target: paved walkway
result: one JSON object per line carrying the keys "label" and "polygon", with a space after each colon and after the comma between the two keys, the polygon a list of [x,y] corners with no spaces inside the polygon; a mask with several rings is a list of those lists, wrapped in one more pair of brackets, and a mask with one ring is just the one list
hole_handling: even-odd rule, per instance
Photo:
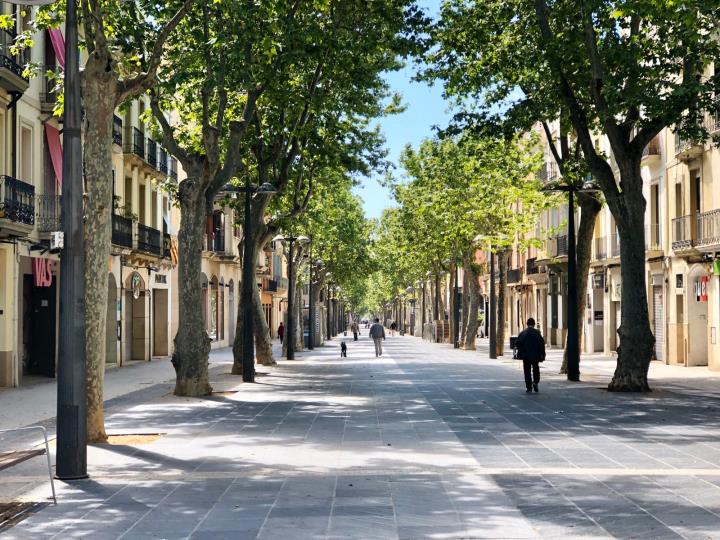
{"label": "paved walkway", "polygon": [[[161,432],[161,439],[146,445],[96,445],[89,450],[91,480],[60,485],[58,507],[48,506],[4,534],[9,538],[180,538],[207,539],[404,538],[720,538],[720,451],[718,378],[709,374],[706,381],[679,379],[659,365],[655,392],[647,395],[611,394],[602,389],[613,364],[599,359],[583,364],[584,383],[570,385],[556,375],[559,354],[553,354],[544,367],[540,394],[526,395],[519,365],[509,360],[488,361],[482,352],[472,353],[400,337],[387,340],[383,358],[375,359],[370,341],[349,342],[348,359],[340,359],[337,342],[274,368],[263,368],[257,384],[245,386],[227,374],[229,357],[220,360],[212,375],[215,390],[239,391],[202,399],[179,398],[157,388],[111,409],[107,425],[112,432]],[[42,484],[28,496],[37,500],[48,492]]]}

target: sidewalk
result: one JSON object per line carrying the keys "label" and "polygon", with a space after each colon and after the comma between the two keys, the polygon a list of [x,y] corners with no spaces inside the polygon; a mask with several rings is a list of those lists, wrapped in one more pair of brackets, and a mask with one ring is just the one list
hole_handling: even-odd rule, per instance
{"label": "sidewalk", "polygon": [[[525,395],[520,363],[509,359],[489,360],[481,342],[478,352],[463,351],[409,337],[387,338],[384,357],[375,359],[371,342],[364,337],[358,343],[348,339],[348,358],[340,359],[337,337],[326,346],[271,368],[261,368],[257,384],[243,384],[228,374],[229,355],[214,353],[212,383],[219,395],[202,398],[177,398],[169,392],[135,394],[108,413],[108,428],[113,432],[163,434],[150,444],[96,445],[89,447],[90,480],[58,485],[59,506],[48,506],[5,533],[4,538],[61,539],[79,537],[137,539],[161,538],[302,540],[307,539],[563,538],[719,538],[720,524],[720,400],[715,389],[686,391],[682,385],[715,382],[675,377],[675,370],[659,366],[653,394],[615,394],[601,389],[610,378],[615,363],[597,358],[582,363],[584,383],[568,383],[557,372],[561,351],[553,351],[543,367],[540,394]],[[48,487],[41,484],[26,496],[37,501],[47,496]]]}

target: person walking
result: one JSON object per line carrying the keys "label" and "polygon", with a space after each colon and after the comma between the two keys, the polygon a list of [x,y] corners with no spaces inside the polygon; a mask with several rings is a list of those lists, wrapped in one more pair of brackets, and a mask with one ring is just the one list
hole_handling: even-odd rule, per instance
{"label": "person walking", "polygon": [[374,323],[370,328],[369,335],[373,340],[375,348],[376,357],[382,356],[382,341],[385,340],[385,336],[384,327],[380,323],[378,318],[374,318]]}
{"label": "person walking", "polygon": [[285,328],[283,322],[281,322],[278,328],[277,333],[281,344],[283,343]]}
{"label": "person walking", "polygon": [[393,321],[390,326],[391,334],[392,338],[393,337],[395,336],[395,332],[397,329],[397,325],[395,321]]}
{"label": "person walking", "polygon": [[358,341],[358,337],[359,329],[358,323],[354,320],[351,325],[351,330],[353,334],[354,340],[354,341]]}
{"label": "person walking", "polygon": [[521,332],[517,339],[516,345],[517,353],[517,358],[523,361],[524,374],[526,389],[526,393],[539,392],[538,385],[540,379],[539,364],[545,360],[545,343],[540,331],[535,328],[535,321],[532,317],[527,320],[527,328]]}

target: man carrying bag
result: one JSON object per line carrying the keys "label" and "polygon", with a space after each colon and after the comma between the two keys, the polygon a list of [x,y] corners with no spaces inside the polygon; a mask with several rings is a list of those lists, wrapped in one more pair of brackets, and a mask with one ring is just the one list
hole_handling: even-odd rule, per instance
{"label": "man carrying bag", "polygon": [[535,321],[532,317],[527,320],[527,328],[521,332],[517,339],[516,345],[517,351],[517,358],[523,361],[524,374],[526,387],[526,393],[539,392],[538,385],[540,379],[539,364],[545,360],[545,343],[540,331],[535,328]]}

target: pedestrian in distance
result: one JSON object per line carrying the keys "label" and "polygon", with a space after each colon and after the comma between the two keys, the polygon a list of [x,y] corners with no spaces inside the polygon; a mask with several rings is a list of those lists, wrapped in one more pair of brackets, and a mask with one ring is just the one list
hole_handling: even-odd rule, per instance
{"label": "pedestrian in distance", "polygon": [[281,344],[283,343],[285,328],[283,322],[281,322],[278,328],[277,333]]}
{"label": "pedestrian in distance", "polygon": [[370,328],[369,335],[373,340],[375,348],[376,357],[382,356],[382,341],[385,340],[385,336],[384,327],[380,323],[378,318],[374,318],[374,323]]}
{"label": "pedestrian in distance", "polygon": [[395,336],[395,332],[397,329],[397,325],[395,321],[393,321],[390,326],[391,334],[392,338],[393,337]]}
{"label": "pedestrian in distance", "polygon": [[346,359],[347,355],[347,346],[345,340],[343,340],[340,345],[341,351],[341,358],[345,357]]}
{"label": "pedestrian in distance", "polygon": [[516,346],[517,351],[516,356],[523,361],[524,374],[526,389],[526,393],[539,392],[538,385],[540,379],[539,364],[545,360],[545,343],[540,331],[535,328],[535,321],[532,317],[527,320],[527,328],[521,332],[517,339]]}
{"label": "pedestrian in distance", "polygon": [[353,321],[351,325],[351,330],[353,334],[354,340],[354,341],[358,341],[359,327],[357,322]]}

